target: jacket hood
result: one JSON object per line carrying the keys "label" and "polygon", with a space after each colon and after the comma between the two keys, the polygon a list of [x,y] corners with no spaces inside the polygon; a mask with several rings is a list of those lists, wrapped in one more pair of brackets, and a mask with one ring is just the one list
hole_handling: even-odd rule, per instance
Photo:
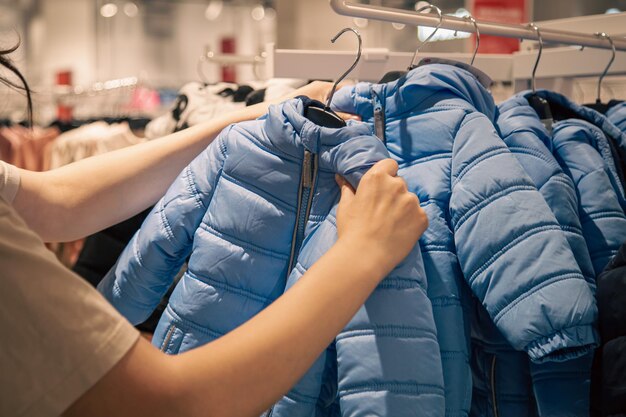
{"label": "jacket hood", "polygon": [[529,104],[526,98],[521,96],[514,96],[498,105],[497,126],[502,137],[506,137],[515,132],[526,131],[531,133],[541,140],[546,147],[552,152],[553,148],[550,134],[544,125],[537,116],[536,112]]}
{"label": "jacket hood", "polygon": [[[544,89],[536,90],[536,94],[545,99],[550,103],[554,114],[555,106],[558,113],[563,113],[559,119],[570,118],[577,118],[582,119],[596,126],[602,130],[604,134],[613,138],[622,149],[626,149],[626,137],[614,124],[610,122],[606,116],[588,107],[582,106],[572,101],[562,94]],[[533,92],[528,90],[517,93],[515,97],[524,99],[526,105],[529,106],[526,100]]]}
{"label": "jacket hood", "polygon": [[268,113],[263,117],[266,139],[274,147],[284,153],[298,159],[302,159],[304,148],[319,156],[319,167],[323,170],[338,173],[346,178],[356,188],[364,172],[381,159],[389,158],[389,154],[382,142],[373,135],[371,129],[365,122],[348,121],[346,127],[334,129],[320,126],[307,119],[304,115],[305,109],[309,106],[324,107],[323,103],[304,97],[298,97],[270,107]]}
{"label": "jacket hood", "polygon": [[[602,134],[590,136],[596,139],[591,144],[599,153],[606,163],[610,173],[616,186],[616,191],[622,201],[626,201],[626,197],[623,190],[619,185],[621,182],[619,173],[620,169],[616,166],[609,141],[606,137],[610,137],[621,149],[626,149],[626,136],[606,117],[602,114],[590,108],[578,104],[572,101],[563,95],[552,91],[541,89],[535,93],[549,102],[554,116],[556,120],[564,120],[568,119],[581,120],[590,124],[592,126],[587,125],[588,129],[599,129]],[[527,104],[527,98],[533,93],[529,90],[518,93],[515,97],[521,98],[520,105],[525,104],[531,111],[535,111]]]}
{"label": "jacket hood", "polygon": [[[458,66],[439,63],[434,63],[420,66],[410,71],[406,75],[395,81],[384,84],[359,83],[355,86],[346,87],[336,93],[332,104],[335,108],[365,116],[371,115],[373,111],[372,95],[376,93],[381,99],[386,98],[385,117],[399,116],[408,109],[420,106],[430,107],[429,99],[438,93],[443,92],[452,98],[461,99],[474,109],[484,114],[493,122],[497,111],[493,98],[490,93],[472,73]],[[438,103],[445,103],[445,99]]]}

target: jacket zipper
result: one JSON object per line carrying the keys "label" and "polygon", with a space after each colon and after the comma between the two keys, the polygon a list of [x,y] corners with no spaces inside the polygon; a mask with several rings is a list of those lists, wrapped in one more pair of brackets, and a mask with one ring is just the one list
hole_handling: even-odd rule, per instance
{"label": "jacket zipper", "polygon": [[491,389],[493,408],[493,413],[494,417],[499,417],[497,402],[496,391],[496,383],[495,379],[496,377],[496,356],[494,355],[492,359],[491,370],[490,374],[491,384]]}
{"label": "jacket zipper", "polygon": [[[297,215],[292,238],[290,258],[287,273],[287,278],[293,269],[301,246],[303,241],[307,223],[310,214],[317,176],[318,166],[318,155],[305,149],[298,195]],[[263,414],[262,417],[272,417],[274,407],[273,406]]]}
{"label": "jacket zipper", "polygon": [[162,344],[161,349],[162,352],[166,352],[168,346],[175,330],[175,325],[171,324],[169,327],[164,340]]}
{"label": "jacket zipper", "polygon": [[385,130],[385,117],[384,110],[381,99],[376,92],[372,91],[373,106],[374,110],[373,113],[374,119],[374,123],[375,135],[384,143],[386,143]]}
{"label": "jacket zipper", "polygon": [[290,258],[287,273],[287,277],[294,268],[297,256],[304,237],[306,226],[310,213],[313,197],[313,193],[317,177],[318,163],[318,156],[305,149],[298,195],[298,201],[296,223],[293,230]]}

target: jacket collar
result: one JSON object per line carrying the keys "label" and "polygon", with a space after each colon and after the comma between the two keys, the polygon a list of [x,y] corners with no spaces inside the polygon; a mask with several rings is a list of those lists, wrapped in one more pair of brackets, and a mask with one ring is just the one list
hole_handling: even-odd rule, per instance
{"label": "jacket collar", "polygon": [[[421,106],[430,108],[433,98],[440,92],[446,93],[441,100],[448,100],[452,96],[462,100],[466,103],[468,110],[475,110],[484,114],[494,122],[496,114],[496,106],[490,93],[476,76],[466,68],[455,64],[433,62],[426,65],[418,66],[399,79],[389,83],[381,84],[360,83],[353,87],[344,88],[336,93],[333,102],[333,107],[346,111],[351,111],[366,117],[371,117],[373,113],[372,95],[377,95],[385,104],[385,114],[387,118],[399,117],[408,110]],[[453,105],[459,106],[458,102]]]}
{"label": "jacket collar", "polygon": [[[550,103],[554,103],[577,118],[584,120],[596,126],[602,130],[604,134],[611,137],[621,148],[626,149],[626,137],[614,124],[610,122],[606,116],[590,108],[578,104],[572,101],[563,95],[549,90],[541,89],[536,91],[536,94],[545,99]],[[530,91],[522,91],[515,96],[528,98],[533,92]]]}
{"label": "jacket collar", "polygon": [[322,147],[331,147],[336,146],[356,136],[371,135],[371,128],[365,124],[360,122],[349,121],[346,127],[335,129],[320,126],[307,119],[304,115],[305,108],[310,105],[324,108],[322,103],[304,97],[294,98],[280,104],[271,106],[265,118],[265,131],[268,136],[268,140],[276,147],[288,154],[298,157],[302,157],[302,151],[296,148],[303,147],[313,153],[319,153]]}
{"label": "jacket collar", "polygon": [[270,142],[271,146],[297,159],[302,159],[305,149],[319,156],[319,170],[341,174],[356,188],[364,172],[377,162],[390,156],[384,144],[372,134],[370,126],[363,122],[349,121],[346,127],[335,129],[322,127],[308,120],[303,114],[307,105],[321,106],[321,103],[304,98],[296,98],[270,107],[268,114],[264,118],[264,139]]}

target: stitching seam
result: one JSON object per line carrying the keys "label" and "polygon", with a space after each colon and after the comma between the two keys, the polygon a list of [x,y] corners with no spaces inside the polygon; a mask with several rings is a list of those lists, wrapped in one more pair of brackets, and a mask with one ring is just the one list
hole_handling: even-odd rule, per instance
{"label": "stitching seam", "polygon": [[538,225],[528,229],[522,234],[517,236],[495,253],[479,268],[468,277],[468,282],[471,286],[476,277],[487,269],[505,253],[516,246],[521,241],[529,238],[538,234],[553,231],[561,231],[559,225],[545,224],[543,225]]}

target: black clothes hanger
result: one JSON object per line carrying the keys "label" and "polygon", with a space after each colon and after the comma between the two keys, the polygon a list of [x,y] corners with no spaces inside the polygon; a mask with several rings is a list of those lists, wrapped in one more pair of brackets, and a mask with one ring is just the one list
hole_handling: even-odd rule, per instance
{"label": "black clothes hanger", "polygon": [[332,44],[344,33],[350,31],[356,35],[358,40],[358,49],[356,59],[349,69],[335,81],[328,98],[325,106],[313,105],[313,102],[305,106],[304,116],[319,126],[331,128],[337,128],[346,127],[346,122],[330,109],[331,102],[338,84],[356,67],[361,58],[362,46],[362,41],[360,33],[356,29],[350,28],[345,28],[331,39]]}
{"label": "black clothes hanger", "polygon": [[408,72],[416,67],[415,60],[418,54],[420,48],[426,44],[434,36],[441,26],[443,22],[443,15],[441,9],[436,6],[430,3],[416,10],[417,14],[427,10],[436,12],[439,18],[439,21],[433,32],[422,42],[418,45],[412,58],[409,66],[406,71],[392,71],[388,72],[380,79],[378,83],[382,84],[394,81],[399,79],[407,74]]}
{"label": "black clothes hanger", "polygon": [[[598,81],[597,92],[597,97],[595,103],[584,104],[585,106],[597,111],[603,114],[605,114],[611,106],[611,102],[607,104],[602,103],[601,96],[602,81],[607,74],[609,70],[615,59],[616,54],[616,50],[613,41],[609,35],[603,32],[599,32],[594,35],[601,37],[606,38],[610,43],[612,50],[612,56],[603,72],[600,76]],[[613,105],[618,104],[612,101]]]}
{"label": "black clothes hanger", "polygon": [[527,97],[530,106],[534,109],[541,121],[549,132],[551,133],[554,121],[550,105],[546,99],[536,94],[536,71],[542,54],[543,46],[543,40],[539,28],[533,23],[529,23],[529,25],[537,34],[539,41],[539,49],[536,61],[532,71],[531,82],[532,90],[532,94]]}

